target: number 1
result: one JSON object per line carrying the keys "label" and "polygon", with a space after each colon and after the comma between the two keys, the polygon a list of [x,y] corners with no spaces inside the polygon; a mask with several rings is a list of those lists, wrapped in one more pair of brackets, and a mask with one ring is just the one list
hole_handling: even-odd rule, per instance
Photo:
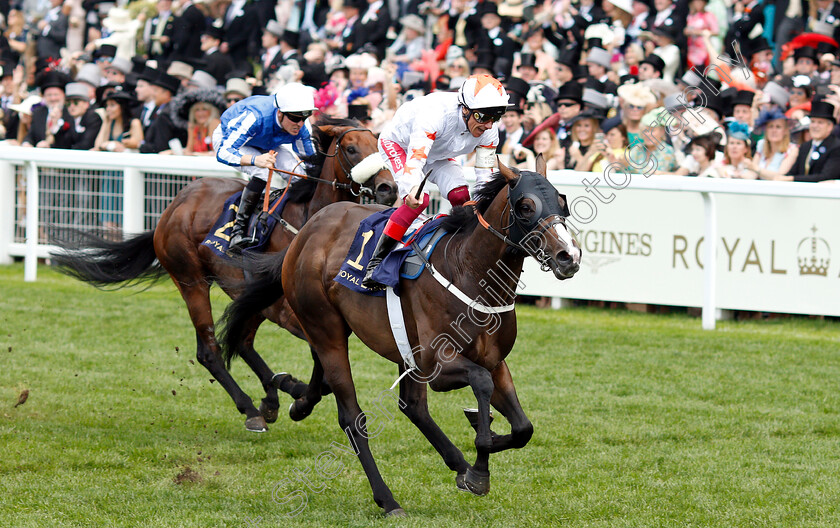
{"label": "number 1", "polygon": [[358,270],[362,270],[363,268],[359,263],[362,258],[364,251],[366,245],[373,235],[373,230],[369,230],[362,234],[363,241],[360,253],[355,261],[347,261],[347,264]]}

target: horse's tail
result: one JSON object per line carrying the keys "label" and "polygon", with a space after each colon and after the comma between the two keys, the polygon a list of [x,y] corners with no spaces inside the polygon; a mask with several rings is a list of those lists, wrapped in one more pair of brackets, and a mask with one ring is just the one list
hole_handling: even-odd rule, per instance
{"label": "horse's tail", "polygon": [[243,267],[254,274],[255,278],[247,282],[240,294],[236,296],[233,302],[228,305],[215,327],[222,329],[218,332],[217,341],[222,349],[226,364],[229,368],[231,360],[240,355],[241,344],[247,336],[250,321],[261,312],[276,302],[283,294],[283,290],[281,277],[283,261],[286,254],[286,249],[278,253],[254,255],[249,255],[243,263]]}
{"label": "horse's tail", "polygon": [[63,235],[64,240],[56,243],[61,249],[50,254],[52,261],[62,273],[104,289],[110,286],[116,289],[145,282],[152,283],[168,274],[157,261],[153,242],[154,230],[130,237],[123,241],[112,241],[91,233],[73,229]]}

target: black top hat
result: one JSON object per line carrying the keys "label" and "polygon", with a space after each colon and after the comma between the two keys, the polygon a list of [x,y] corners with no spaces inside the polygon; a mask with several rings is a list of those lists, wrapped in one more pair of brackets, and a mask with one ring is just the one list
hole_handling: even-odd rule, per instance
{"label": "black top hat", "polygon": [[61,71],[48,69],[38,74],[35,80],[35,84],[40,88],[42,92],[48,88],[57,87],[64,91],[65,86],[70,82],[70,77]]}
{"label": "black top hat", "polygon": [[831,43],[827,42],[819,42],[816,49],[817,57],[827,53],[833,54],[837,51],[837,47]]}
{"label": "black top hat", "polygon": [[507,111],[514,111],[521,114],[524,113],[522,102],[524,99],[521,95],[517,93],[509,92],[509,106],[507,107]]}
{"label": "black top hat", "polygon": [[599,122],[605,119],[605,115],[601,112],[596,109],[592,108],[586,108],[571,119],[569,123],[570,126],[581,120],[586,119],[593,119]]}
{"label": "black top hat", "polygon": [[101,58],[113,58],[116,56],[117,48],[116,46],[108,44],[102,44],[94,53],[94,58],[98,59]]}
{"label": "black top hat", "polygon": [[731,106],[741,105],[752,106],[755,93],[747,90],[738,90],[734,95],[731,101]]}
{"label": "black top hat", "polygon": [[576,82],[568,82],[559,88],[555,101],[564,100],[572,100],[580,104],[582,101],[582,94],[583,88],[581,84]]}
{"label": "black top hat", "polygon": [[498,8],[496,3],[490,0],[485,0],[476,6],[477,16],[481,17],[486,14],[493,14],[499,16],[498,12]]}
{"label": "black top hat", "polygon": [[603,42],[602,38],[598,37],[594,37],[586,40],[587,47],[588,49],[597,48],[604,48]]}
{"label": "black top hat", "polygon": [[769,50],[773,49],[765,37],[760,36],[750,41],[749,46],[750,54],[754,54],[762,51]]}
{"label": "black top hat", "polygon": [[674,42],[677,38],[677,30],[671,25],[660,25],[652,28],[651,32],[655,35],[659,35],[668,38]]}
{"label": "black top hat", "polygon": [[150,82],[155,85],[170,91],[173,95],[177,93],[181,83],[180,83],[179,79],[175,77],[163,72],[159,72],[158,76],[154,80]]}
{"label": "black top hat", "polygon": [[812,102],[811,112],[809,114],[809,118],[820,118],[827,119],[835,123],[837,122],[834,116],[835,108],[833,104],[825,101]]}
{"label": "black top hat", "polygon": [[281,40],[285,42],[293,48],[298,48],[300,44],[300,34],[299,32],[286,29],[284,32]]}
{"label": "black top hat", "polygon": [[472,65],[472,69],[481,68],[494,72],[495,56],[492,51],[479,49],[476,54],[476,62]]}
{"label": "black top hat", "polygon": [[223,27],[218,27],[214,25],[208,25],[204,31],[203,34],[215,39],[219,40],[223,40],[225,35],[225,31]]}
{"label": "black top hat", "polygon": [[116,85],[113,90],[104,97],[104,101],[113,100],[130,105],[138,104],[138,101],[135,94],[121,85]]}
{"label": "black top hat", "polygon": [[348,106],[348,119],[356,119],[360,121],[370,120],[370,107],[366,104],[352,104]]}
{"label": "black top hat", "polygon": [[310,86],[316,89],[320,89],[329,82],[324,63],[308,63],[300,66],[303,76],[300,82],[305,85]]}
{"label": "black top hat", "polygon": [[143,80],[149,83],[153,83],[153,82],[158,76],[160,72],[158,70],[147,65],[145,65],[142,72],[137,76],[138,80]]}
{"label": "black top hat", "polygon": [[565,48],[560,51],[557,62],[568,66],[573,68],[577,64],[579,63],[580,55],[577,49],[569,48]]}
{"label": "black top hat", "polygon": [[726,110],[727,106],[725,98],[724,98],[719,95],[707,94],[705,108],[715,111],[718,114],[719,118],[723,118],[726,114]]}
{"label": "black top hat", "polygon": [[118,83],[110,82],[106,84],[98,86],[95,90],[96,101],[98,105],[103,106],[104,104],[106,93],[117,88],[117,87],[122,86]]}
{"label": "black top hat", "polygon": [[367,0],[346,0],[342,3],[344,7],[348,7],[355,8],[361,11],[366,11],[368,4]]}
{"label": "black top hat", "polygon": [[665,63],[663,59],[658,55],[654,53],[650,53],[645,59],[641,61],[641,64],[649,64],[655,70],[661,73],[664,72],[665,67]]}
{"label": "black top hat", "polygon": [[520,67],[530,67],[538,70],[536,63],[536,57],[534,54],[524,53],[520,55]]}
{"label": "black top hat", "polygon": [[138,74],[142,74],[145,69],[146,65],[145,64],[147,60],[140,56],[136,56],[131,58],[132,64],[132,72]]}
{"label": "black top hat", "polygon": [[505,85],[508,92],[512,94],[516,94],[522,98],[526,98],[530,90],[531,86],[528,82],[520,78],[516,77],[512,77],[506,81]]}
{"label": "black top hat", "polygon": [[802,47],[798,48],[794,51],[794,58],[797,62],[801,58],[806,58],[810,59],[816,63],[817,61],[816,55],[816,51],[814,48],[807,46]]}

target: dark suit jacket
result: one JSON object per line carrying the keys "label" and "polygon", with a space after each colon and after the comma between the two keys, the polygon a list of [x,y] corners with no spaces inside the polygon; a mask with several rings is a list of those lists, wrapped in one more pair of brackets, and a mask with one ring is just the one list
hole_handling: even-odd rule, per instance
{"label": "dark suit jacket", "polygon": [[79,150],[89,150],[93,148],[95,140],[99,132],[102,125],[102,120],[92,107],[81,117],[79,125],[75,126],[73,130],[73,142],[69,148]]}
{"label": "dark suit jacket", "polygon": [[[510,77],[513,63],[514,54],[518,48],[515,42],[506,35],[503,28],[495,38],[490,38],[489,34],[485,31],[480,35],[478,48],[490,50],[494,55],[497,66],[494,70],[494,74],[502,74],[506,77]],[[505,60],[503,64],[500,59]]]}
{"label": "dark suit jacket", "polygon": [[66,45],[66,37],[69,24],[69,20],[67,16],[60,12],[58,18],[50,23],[47,35],[39,34],[36,42],[37,56],[40,58],[60,58],[60,49]]}
{"label": "dark suit jacket", "polygon": [[388,44],[387,33],[392,21],[388,8],[387,3],[384,3],[372,16],[367,22],[361,22],[365,17],[365,13],[360,14],[361,30],[365,36],[365,42],[373,45],[376,49],[377,55],[380,59],[384,58],[386,49]]}
{"label": "dark suit jacket", "polygon": [[816,182],[834,179],[840,179],[840,139],[832,135],[824,140],[815,152],[816,160],[812,157],[807,175],[805,169],[806,160],[811,155],[812,141],[805,142],[800,148],[796,161],[787,174],[795,177],[793,181],[810,182]]}
{"label": "dark suit jacket", "polygon": [[191,4],[181,15],[176,17],[174,23],[172,39],[173,45],[171,58],[174,60],[193,59],[201,58],[202,54],[200,47],[200,41],[201,35],[206,27],[206,19],[204,15],[196,6]]}
{"label": "dark suit jacket", "polygon": [[362,26],[361,21],[362,15],[360,14],[352,27],[345,29],[341,36],[341,45],[336,51],[340,54],[346,57],[358,51],[367,41],[364,31],[360,30]]}
{"label": "dark suit jacket", "polygon": [[[258,49],[259,36],[260,34],[259,29],[265,26],[258,26],[255,22],[259,18],[258,8],[254,5],[249,3],[244,6],[241,15],[235,17],[225,29],[225,40],[228,44],[229,54],[235,64],[241,64],[246,62],[248,57],[254,54]],[[232,9],[229,5],[228,10]]]}
{"label": "dark suit jacket", "polygon": [[[172,52],[173,43],[172,39],[175,25],[175,17],[171,13],[163,23],[165,24],[161,37],[169,37],[168,43],[160,43],[160,49],[161,53],[156,53],[155,39],[147,43],[147,53],[150,59],[159,60],[166,60]],[[154,36],[161,21],[159,15],[149,21],[150,27],[150,35]]]}
{"label": "dark suit jacket", "polygon": [[[47,106],[41,106],[33,109],[32,123],[29,132],[23,141],[35,146],[41,141],[46,139],[47,133],[47,120],[49,111]],[[58,131],[54,136],[55,140],[51,148],[70,148],[72,144],[74,135],[72,131],[73,119],[65,107],[62,114],[63,123]]]}
{"label": "dark suit jacket", "polygon": [[175,126],[169,114],[169,106],[172,102],[159,106],[155,111],[155,116],[152,121],[145,134],[145,139],[139,150],[142,153],[157,153],[169,149],[168,143],[171,139],[176,138],[180,140],[182,146],[186,147],[187,137],[187,131]]}
{"label": "dark suit jacket", "polygon": [[229,72],[233,70],[234,64],[229,55],[217,50],[212,53],[205,56],[205,63],[206,61],[205,71],[213,75],[216,80],[217,84],[224,86],[226,82],[226,77]]}

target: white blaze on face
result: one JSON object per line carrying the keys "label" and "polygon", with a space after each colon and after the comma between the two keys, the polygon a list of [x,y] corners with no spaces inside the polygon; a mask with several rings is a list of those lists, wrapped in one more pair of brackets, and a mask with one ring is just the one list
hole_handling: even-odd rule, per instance
{"label": "white blaze on face", "polygon": [[580,263],[581,253],[579,247],[575,246],[573,238],[563,223],[557,223],[553,226],[558,238],[565,247],[567,252],[575,263]]}

